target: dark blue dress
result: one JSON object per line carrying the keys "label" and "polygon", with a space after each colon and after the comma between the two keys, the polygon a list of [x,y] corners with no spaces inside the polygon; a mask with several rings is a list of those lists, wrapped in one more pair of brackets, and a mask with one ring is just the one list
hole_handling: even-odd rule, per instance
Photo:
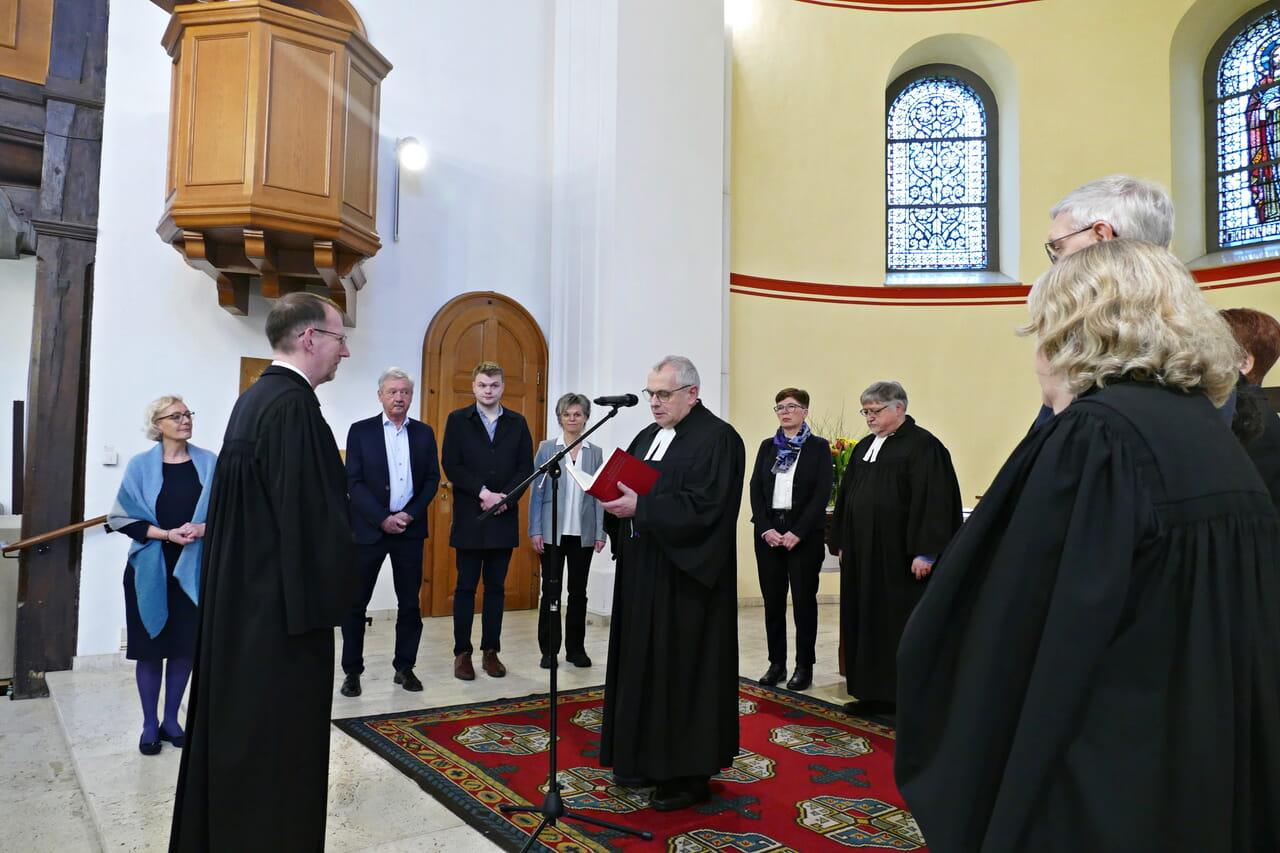
{"label": "dark blue dress", "polygon": [[[161,542],[164,555],[168,585],[168,619],[159,634],[152,639],[143,623],[139,612],[135,586],[135,571],[132,565],[127,565],[124,575],[127,637],[127,660],[153,660],[167,658],[190,658],[194,655],[195,636],[198,623],[196,606],[182,589],[173,574],[183,547],[175,542]],[[163,483],[156,502],[157,527],[168,529],[179,527],[191,520],[203,489],[194,462],[189,460],[183,463],[163,463]],[[124,526],[120,531],[138,541],[145,541],[148,523],[140,521]]]}

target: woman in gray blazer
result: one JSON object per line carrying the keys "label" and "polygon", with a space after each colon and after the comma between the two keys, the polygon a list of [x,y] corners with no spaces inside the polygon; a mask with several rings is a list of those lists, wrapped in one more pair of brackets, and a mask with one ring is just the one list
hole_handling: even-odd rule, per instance
{"label": "woman in gray blazer", "polygon": [[[540,606],[539,635],[542,668],[550,669],[558,651],[550,630],[548,580],[553,573],[563,576],[569,593],[564,625],[566,660],[579,668],[593,665],[584,648],[588,572],[593,552],[598,552],[604,547],[603,510],[598,500],[584,492],[567,470],[559,479],[557,515],[558,530],[552,530],[552,483],[547,475],[540,476],[532,486],[528,518],[532,548],[540,554],[543,586]],[[590,401],[584,394],[567,393],[557,400],[556,413],[563,435],[559,438],[542,441],[537,451],[534,464],[537,468],[581,435],[590,416]],[[584,441],[560,462],[562,466],[572,465],[586,473],[594,473],[603,463],[602,448]],[[566,559],[568,571],[564,574]]]}

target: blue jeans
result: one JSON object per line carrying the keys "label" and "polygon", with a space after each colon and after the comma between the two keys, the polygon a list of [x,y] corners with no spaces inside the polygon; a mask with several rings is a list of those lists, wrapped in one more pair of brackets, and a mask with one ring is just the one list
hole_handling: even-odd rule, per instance
{"label": "blue jeans", "polygon": [[484,584],[482,611],[481,651],[500,651],[500,636],[505,603],[505,580],[512,552],[512,548],[480,549],[467,549],[455,548],[457,577],[453,601],[453,610],[455,641],[454,655],[473,652],[471,637],[477,587],[482,577]]}

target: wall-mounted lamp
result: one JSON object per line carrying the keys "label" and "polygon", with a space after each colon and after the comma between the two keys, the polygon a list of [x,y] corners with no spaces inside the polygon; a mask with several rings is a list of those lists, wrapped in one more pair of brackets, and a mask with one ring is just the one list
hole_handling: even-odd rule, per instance
{"label": "wall-mounted lamp", "polygon": [[415,172],[423,170],[428,162],[428,152],[424,145],[415,137],[405,137],[397,139],[396,146],[394,196],[393,213],[393,241],[398,242],[399,229],[401,169]]}

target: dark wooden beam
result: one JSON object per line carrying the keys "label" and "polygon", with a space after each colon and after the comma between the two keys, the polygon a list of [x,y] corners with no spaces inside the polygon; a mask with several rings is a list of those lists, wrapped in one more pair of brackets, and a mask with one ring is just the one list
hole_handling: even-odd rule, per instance
{"label": "dark wooden beam", "polygon": [[[106,61],[108,0],[54,0],[49,76],[44,87],[43,158],[38,204],[31,217],[37,237],[37,264],[30,375],[26,478],[24,492],[23,539],[83,520],[83,493],[89,369],[89,334],[91,322]],[[48,695],[45,672],[70,668],[77,641],[81,536],[75,533],[41,549],[24,549],[19,568],[18,609],[12,694],[16,699]]]}
{"label": "dark wooden beam", "polygon": [[25,462],[23,438],[25,434],[25,401],[13,401],[12,422],[12,460],[11,477],[13,505],[10,510],[11,514],[21,515],[23,511],[23,499]]}

